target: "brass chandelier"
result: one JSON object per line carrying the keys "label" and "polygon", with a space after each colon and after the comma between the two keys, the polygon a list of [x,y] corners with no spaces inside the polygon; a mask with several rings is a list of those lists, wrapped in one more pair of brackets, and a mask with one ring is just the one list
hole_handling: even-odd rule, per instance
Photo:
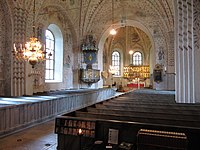
{"label": "brass chandelier", "polygon": [[[46,52],[45,45],[42,44],[35,35],[36,35],[35,32],[35,0],[34,0],[33,13],[33,27],[32,25],[33,31],[33,35],[30,39],[30,41],[29,41],[24,44],[20,44],[16,46],[16,44],[14,44],[14,50],[12,51],[14,56],[16,59],[24,61],[24,60],[29,62],[30,66],[31,64],[33,69],[35,65],[41,61],[44,61],[46,58]],[[49,57],[53,55],[50,52],[48,55]]]}
{"label": "brass chandelier", "polygon": [[114,27],[114,0],[112,0],[111,5],[112,3],[111,11],[112,9],[112,29],[110,31],[111,36],[112,35],[116,35],[117,33],[117,32]]}

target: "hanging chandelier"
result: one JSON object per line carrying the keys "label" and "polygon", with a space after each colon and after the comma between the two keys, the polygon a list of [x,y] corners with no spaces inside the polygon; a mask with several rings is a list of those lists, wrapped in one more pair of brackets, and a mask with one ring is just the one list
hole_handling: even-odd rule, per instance
{"label": "hanging chandelier", "polygon": [[[33,35],[30,39],[30,41],[29,41],[24,44],[17,44],[19,45],[14,44],[13,56],[17,59],[21,61],[28,61],[31,66],[32,64],[32,69],[38,63],[45,60],[46,58],[46,51],[45,47],[38,39],[35,35],[36,35],[35,32],[35,0],[34,0],[33,13],[33,27],[32,25],[33,31]],[[50,57],[53,55],[50,53],[47,55]]]}
{"label": "hanging chandelier", "polygon": [[111,6],[112,12],[112,29],[110,31],[111,36],[112,35],[116,35],[117,32],[114,28],[114,0],[112,0],[112,8]]}

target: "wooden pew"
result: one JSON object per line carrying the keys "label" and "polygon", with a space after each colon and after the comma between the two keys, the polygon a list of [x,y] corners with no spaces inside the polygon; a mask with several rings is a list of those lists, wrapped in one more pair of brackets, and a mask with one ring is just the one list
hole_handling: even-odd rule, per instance
{"label": "wooden pew", "polygon": [[159,124],[169,125],[176,126],[196,127],[199,127],[200,125],[200,121],[198,121],[194,119],[186,120],[188,119],[172,118],[167,118],[163,117],[163,118],[156,116],[139,116],[125,115],[118,113],[117,115],[115,112],[115,114],[101,113],[90,112],[76,111],[75,114],[76,117],[94,118],[99,119],[114,120],[125,121],[140,122],[144,123]]}
{"label": "wooden pew", "polygon": [[[65,149],[71,148],[73,142],[74,143],[79,143],[80,138],[77,134],[78,129],[82,128],[82,129],[91,131],[95,131],[94,133],[90,131],[88,135],[84,130],[84,136],[82,139],[83,144],[84,142],[84,147],[88,145],[92,145],[93,148],[94,141],[98,140],[102,140],[103,142],[103,146],[104,148],[107,143],[108,135],[108,131],[111,127],[112,128],[119,130],[120,137],[119,138],[119,143],[123,142],[124,141],[133,144],[135,148],[133,149],[136,149],[137,135],[138,131],[143,128],[151,130],[158,130],[170,132],[180,132],[185,133],[188,139],[188,145],[187,150],[198,150],[199,143],[198,141],[200,137],[200,128],[192,128],[173,126],[155,124],[143,123],[140,122],[120,121],[93,118],[79,117],[65,116],[61,116],[56,118],[55,127],[55,131],[58,135],[58,149],[64,150]],[[79,121],[83,122],[95,122],[95,126],[91,127],[91,123],[89,124],[90,126],[86,125],[89,123],[81,123],[81,127]],[[77,121],[75,122],[77,123],[69,123],[69,121],[67,121],[72,119]],[[77,144],[73,145],[74,146],[80,146]],[[69,130],[68,127],[72,129],[72,131]],[[89,137],[92,136],[92,139],[86,137]],[[75,113],[71,113],[71,115],[73,114]],[[71,134],[73,135],[68,135]]]}
{"label": "wooden pew", "polygon": [[200,106],[190,105],[186,106],[188,105],[168,105],[152,104],[153,105],[148,104],[144,104],[130,103],[115,103],[107,102],[103,102],[104,107],[105,106],[109,106],[112,107],[114,106],[127,107],[127,108],[131,107],[135,108],[133,107],[147,108],[162,109],[167,109],[171,110],[169,109],[184,110],[193,111],[198,110],[198,111],[200,110]]}
{"label": "wooden pew", "polygon": [[181,115],[183,116],[188,115],[195,116],[196,118],[200,118],[197,116],[200,116],[200,112],[197,110],[192,112],[184,109],[183,110],[177,109],[171,109],[155,108],[156,107],[151,108],[147,107],[143,108],[137,107],[129,107],[113,106],[108,106],[97,104],[94,106],[86,108],[88,109],[93,108],[100,109],[115,110],[122,111],[126,110],[127,111],[139,112],[144,113],[152,113],[165,114],[174,115],[174,116],[182,114]]}
{"label": "wooden pew", "polygon": [[[142,128],[157,130],[178,131],[185,133],[189,141],[188,146],[188,150],[196,150],[195,147],[200,147],[199,143],[200,133],[200,105],[188,104],[176,104],[174,100],[174,95],[167,95],[151,94],[142,94],[133,92],[118,97],[112,98],[109,100],[95,104],[83,109],[74,112],[66,115],[65,117],[73,117],[77,119],[83,119],[93,120],[97,121],[95,132],[95,138],[97,139],[106,138],[104,132],[109,128],[119,128],[121,133],[122,128],[122,124],[128,125],[131,124],[131,129],[125,134],[120,133],[124,141],[128,137],[132,136],[133,143],[135,143],[136,137],[137,132]],[[125,130],[129,129],[125,127]]]}
{"label": "wooden pew", "polygon": [[156,117],[168,119],[173,119],[173,118],[175,119],[186,120],[199,121],[195,118],[200,118],[200,115],[198,114],[188,114],[186,111],[183,115],[183,113],[180,115],[179,113],[173,112],[169,113],[164,111],[160,112],[143,111],[127,110],[122,108],[120,109],[109,109],[99,108],[87,107],[87,112],[103,113],[112,114],[117,114],[121,115],[119,114],[130,116],[134,116],[143,117],[148,116],[154,118]]}

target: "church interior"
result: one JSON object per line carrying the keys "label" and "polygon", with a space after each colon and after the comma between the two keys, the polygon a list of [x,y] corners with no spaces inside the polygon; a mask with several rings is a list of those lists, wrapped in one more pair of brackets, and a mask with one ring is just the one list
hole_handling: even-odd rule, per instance
{"label": "church interior", "polygon": [[[106,149],[121,150],[153,150],[157,149],[168,150],[200,150],[200,70],[199,66],[200,62],[200,0],[56,0],[0,0],[0,144],[0,150],[23,149],[19,143],[24,140],[19,134],[25,130],[30,131],[26,138],[31,136],[31,127],[41,126],[56,137],[54,140],[55,144],[53,147],[48,147],[50,142],[44,147],[40,146],[28,149],[87,150],[102,150]],[[37,134],[44,134],[41,128]],[[37,141],[39,136],[35,136],[33,141]]]}

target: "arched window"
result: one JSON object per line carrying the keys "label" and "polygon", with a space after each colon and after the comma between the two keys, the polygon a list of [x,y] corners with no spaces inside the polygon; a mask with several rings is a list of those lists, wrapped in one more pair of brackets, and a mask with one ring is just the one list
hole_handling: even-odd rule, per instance
{"label": "arched window", "polygon": [[112,66],[115,67],[116,70],[115,75],[119,76],[120,74],[120,53],[116,51],[115,50],[112,54]]}
{"label": "arched window", "polygon": [[47,56],[45,72],[45,82],[62,82],[63,80],[63,38],[62,33],[57,25],[53,24],[49,25],[45,35],[46,37],[46,52],[49,53],[51,52],[52,56],[51,55],[50,60],[48,56]]}
{"label": "arched window", "polygon": [[46,74],[45,79],[48,80],[54,80],[54,70],[55,66],[54,68],[55,64],[55,39],[53,34],[50,30],[46,30],[46,51],[47,53],[51,53],[52,55],[49,60],[47,55],[46,58],[47,58],[46,62]]}
{"label": "arched window", "polygon": [[133,55],[133,65],[142,65],[142,56],[141,52],[135,52]]}

